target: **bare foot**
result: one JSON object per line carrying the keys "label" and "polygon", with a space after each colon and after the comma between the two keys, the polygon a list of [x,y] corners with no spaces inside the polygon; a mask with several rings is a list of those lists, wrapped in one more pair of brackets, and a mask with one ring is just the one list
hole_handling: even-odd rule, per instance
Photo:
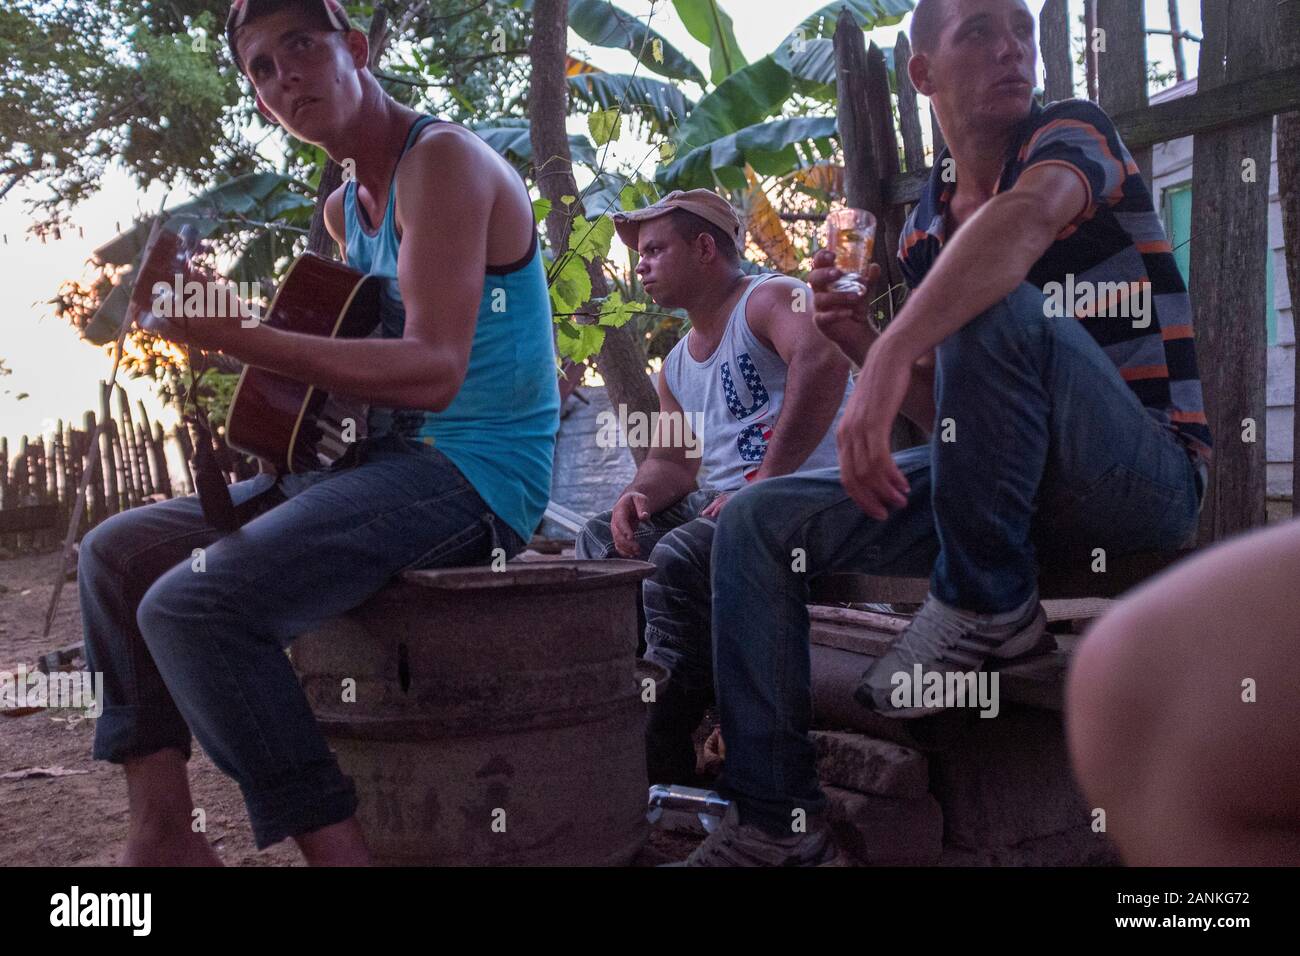
{"label": "bare foot", "polygon": [[224,865],[203,834],[184,830],[164,830],[132,826],[129,832],[126,846],[119,864],[123,866],[220,866]]}

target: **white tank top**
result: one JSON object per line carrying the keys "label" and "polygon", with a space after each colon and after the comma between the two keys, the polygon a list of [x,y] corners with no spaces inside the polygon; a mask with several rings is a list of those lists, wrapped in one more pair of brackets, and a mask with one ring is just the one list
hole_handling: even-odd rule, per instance
{"label": "white tank top", "polygon": [[[771,273],[752,278],[732,312],[718,347],[705,361],[696,361],[686,347],[693,331],[677,343],[664,360],[663,369],[667,387],[692,422],[703,420],[700,487],[726,492],[737,490],[751,481],[761,465],[782,409],[788,367],[781,357],[757,338],[745,317],[746,303],[756,287],[779,273]],[[852,388],[848,381],[831,427],[797,471],[837,466],[835,431]]]}

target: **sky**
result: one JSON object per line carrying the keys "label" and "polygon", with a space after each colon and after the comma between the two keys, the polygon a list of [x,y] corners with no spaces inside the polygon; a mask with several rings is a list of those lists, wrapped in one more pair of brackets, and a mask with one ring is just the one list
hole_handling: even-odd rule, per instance
{"label": "sky", "polygon": [[[4,314],[0,322],[0,356],[13,374],[0,377],[0,435],[8,436],[13,450],[20,435],[48,434],[58,418],[80,422],[86,409],[98,407],[98,382],[107,376],[111,365],[108,351],[81,341],[69,324],[54,315],[48,303],[63,280],[82,275],[91,252],[137,215],[157,210],[165,199],[170,205],[184,200],[184,193],[171,194],[158,183],[142,191],[123,170],[115,168],[107,173],[102,190],[72,210],[72,228],[63,230],[62,238],[43,243],[27,234],[31,221],[23,202],[37,193],[19,185],[0,200],[0,289],[4,289]],[[722,6],[732,14],[738,43],[750,62],[772,51],[805,17],[824,5],[826,0],[723,0]],[[658,0],[651,26],[708,72],[708,49],[687,34],[667,0]],[[580,52],[601,69],[626,72],[633,66],[629,53],[587,47],[579,37],[570,33],[570,51]],[[152,417],[170,428],[177,416],[155,399],[152,383],[118,376],[133,401],[142,398]],[[1178,0],[1184,28],[1200,34],[1200,0]],[[1168,0],[1146,0],[1148,27],[1168,27]],[[1170,70],[1171,48],[1168,37],[1148,37],[1149,56]],[[869,37],[882,46],[892,46],[899,31],[907,27],[910,16],[898,25],[874,31]],[[617,0],[620,7],[643,18],[651,12],[651,0]],[[620,142],[611,158],[642,157],[646,148]],[[1189,73],[1196,74],[1197,46],[1185,45]],[[576,116],[571,122],[572,132],[585,130],[585,119]],[[1082,0],[1070,0],[1072,17],[1082,14]],[[1045,0],[1026,0],[1036,16]],[[648,162],[642,171],[649,176],[653,168]]]}

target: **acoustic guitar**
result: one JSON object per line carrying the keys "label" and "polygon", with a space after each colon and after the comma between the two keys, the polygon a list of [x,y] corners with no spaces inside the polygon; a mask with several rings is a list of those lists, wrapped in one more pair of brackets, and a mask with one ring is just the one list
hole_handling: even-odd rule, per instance
{"label": "acoustic guitar", "polygon": [[[347,448],[345,423],[350,419],[352,431],[364,429],[365,412],[362,404],[251,364],[242,370],[227,416],[225,440],[231,447],[263,460],[282,474],[317,469],[339,457]],[[380,279],[310,252],[296,258],[282,279],[261,322],[273,328],[326,337],[366,337],[378,325],[380,310]],[[197,232],[189,225],[177,230],[156,228],[147,243],[131,300],[143,329],[159,331],[151,320],[162,297],[171,294],[179,277],[190,275],[188,264],[198,246]],[[172,308],[179,309],[182,304],[173,301]]]}

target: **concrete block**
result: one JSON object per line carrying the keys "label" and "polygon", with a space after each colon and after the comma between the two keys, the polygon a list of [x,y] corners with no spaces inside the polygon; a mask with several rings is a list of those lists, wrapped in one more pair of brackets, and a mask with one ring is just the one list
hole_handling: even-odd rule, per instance
{"label": "concrete block", "polygon": [[819,778],[828,784],[866,794],[903,798],[924,796],[929,786],[928,762],[918,751],[856,733],[842,732],[813,731],[811,736],[817,748]]}
{"label": "concrete block", "polygon": [[943,809],[946,844],[970,850],[1003,848],[1090,825],[1091,818],[1073,777],[1060,714],[1016,707],[1003,709],[996,719],[982,719],[973,713],[955,715],[941,727],[936,727],[925,750],[930,764],[931,791]]}
{"label": "concrete block", "polygon": [[943,847],[943,816],[938,803],[930,796],[901,799],[863,794],[833,786],[825,786],[824,790],[828,798],[828,820],[840,847],[867,865],[932,865],[939,861]]}

